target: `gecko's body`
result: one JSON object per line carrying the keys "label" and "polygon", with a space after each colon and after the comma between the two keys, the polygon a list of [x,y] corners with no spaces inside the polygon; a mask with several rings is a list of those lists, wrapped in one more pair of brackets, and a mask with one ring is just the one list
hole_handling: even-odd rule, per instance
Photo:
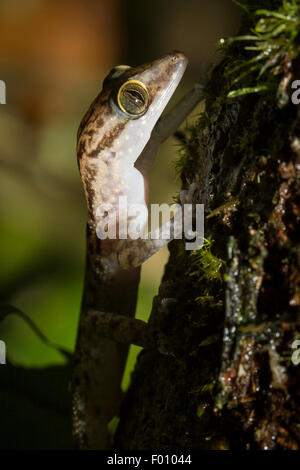
{"label": "gecko's body", "polygon": [[[99,206],[106,204],[117,208],[119,196],[127,196],[128,206],[138,203],[146,208],[144,177],[134,165],[140,156],[142,170],[148,167],[142,153],[150,138],[152,130],[176,88],[185,70],[187,61],[181,53],[172,53],[146,65],[132,69],[127,67],[114,69],[104,83],[103,88],[82,120],[78,133],[77,151],[79,168],[86,196],[88,211],[87,234],[87,264],[84,291],[76,349],[73,379],[73,417],[74,433],[80,448],[106,448],[108,444],[107,423],[117,414],[120,401],[120,385],[127,355],[128,347],[103,337],[88,313],[92,309],[102,312],[111,312],[128,316],[134,316],[140,274],[139,267],[127,272],[120,267],[117,254],[121,240],[113,239],[100,240],[97,235],[97,226],[104,214],[99,212]],[[161,136],[160,140],[164,140],[167,136]],[[190,108],[195,106],[198,97]]]}

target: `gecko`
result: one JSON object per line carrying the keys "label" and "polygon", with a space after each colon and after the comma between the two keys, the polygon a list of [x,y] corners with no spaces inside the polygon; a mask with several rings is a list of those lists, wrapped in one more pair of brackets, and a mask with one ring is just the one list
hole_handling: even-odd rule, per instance
{"label": "gecko", "polygon": [[[103,83],[103,88],[93,102],[80,123],[77,138],[77,159],[87,203],[87,236],[85,280],[74,359],[72,384],[73,432],[77,446],[81,449],[107,449],[110,445],[108,424],[113,417],[118,415],[122,397],[121,382],[129,345],[120,343],[102,335],[97,320],[98,316],[112,315],[133,318],[135,313],[141,264],[167,242],[163,240],[140,239],[136,240],[122,240],[118,238],[99,238],[99,223],[106,214],[98,210],[105,204],[115,208],[120,196],[127,196],[128,206],[139,202],[147,215],[148,173],[153,163],[159,146],[165,139],[174,133],[182,122],[198,103],[201,97],[201,87],[198,83],[170,112],[161,117],[166,106],[182,78],[188,62],[186,57],[180,52],[173,52],[144,65],[132,68],[124,65],[113,68]],[[125,221],[117,220],[118,225]],[[141,225],[145,224],[147,220],[142,220]]]}

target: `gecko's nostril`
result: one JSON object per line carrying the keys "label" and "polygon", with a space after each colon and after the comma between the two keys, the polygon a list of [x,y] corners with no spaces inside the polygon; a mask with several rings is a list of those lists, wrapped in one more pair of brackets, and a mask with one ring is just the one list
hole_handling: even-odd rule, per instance
{"label": "gecko's nostril", "polygon": [[188,60],[186,56],[182,53],[178,51],[174,51],[171,55],[172,55],[171,59],[173,63],[182,63],[187,64],[188,62]]}

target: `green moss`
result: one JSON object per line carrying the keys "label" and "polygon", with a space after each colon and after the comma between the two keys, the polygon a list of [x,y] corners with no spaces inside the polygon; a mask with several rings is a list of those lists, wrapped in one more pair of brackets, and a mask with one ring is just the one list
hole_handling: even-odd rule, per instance
{"label": "green moss", "polygon": [[225,203],[213,210],[208,214],[206,218],[208,219],[217,215],[221,212],[228,209],[233,209],[237,206],[239,205],[239,201],[236,199],[231,199],[231,200],[226,203]]}
{"label": "green moss", "polygon": [[[250,30],[248,34],[235,37],[220,41],[220,46],[225,50],[228,55],[237,55],[236,59],[230,61],[226,74],[229,77],[234,77],[232,85],[239,83],[245,78],[251,75],[251,79],[252,83],[248,86],[229,91],[227,97],[232,98],[251,93],[255,93],[263,91],[272,90],[277,81],[275,77],[283,72],[284,65],[286,60],[292,60],[297,54],[299,46],[300,6],[299,0],[282,0],[282,4],[277,11],[272,11],[265,9],[260,9],[253,11],[248,8],[248,4],[243,6],[247,12],[250,25]],[[238,44],[245,44],[242,48],[234,51],[234,47]],[[256,83],[253,85],[253,77],[256,76]]]}
{"label": "green moss", "polygon": [[[193,270],[190,275],[195,276],[201,281],[211,282],[212,281],[222,282],[222,275],[221,268],[225,265],[225,261],[215,256],[211,251],[211,246],[212,242],[206,239],[201,249],[196,251],[191,252],[191,254]],[[204,298],[208,296],[203,296]]]}
{"label": "green moss", "polygon": [[[184,133],[184,141],[179,145],[179,149],[178,151],[179,157],[174,163],[176,173],[178,177],[182,177],[183,173],[187,171],[193,163],[193,158],[190,146],[192,142],[194,143],[198,141],[197,133],[201,130],[205,129],[210,123],[210,119],[208,114],[205,110],[198,115],[198,116],[194,123],[190,125],[186,125]],[[205,93],[203,93],[203,98],[205,98]]]}
{"label": "green moss", "polygon": [[[204,110],[193,125],[185,128],[185,139],[179,149],[179,157],[175,163],[176,174],[184,178],[191,168],[196,148],[194,144],[199,141],[199,133],[211,126],[211,114],[220,110],[227,98],[234,98],[253,93],[266,92],[266,105],[269,99],[273,100],[278,89],[278,102],[281,102],[279,82],[285,70],[286,64],[296,56],[300,45],[300,0],[278,0],[279,8],[275,11],[264,9],[258,9],[249,1],[244,3],[235,1],[245,12],[244,30],[245,34],[225,39],[219,41],[220,50],[224,55],[222,79],[219,88],[210,89],[210,80],[205,80],[208,84],[203,91],[203,96],[209,104],[210,112]],[[259,127],[254,115],[247,123],[247,131],[244,135],[237,137],[234,147],[243,152],[254,139]],[[263,6],[274,6],[275,2],[266,2],[261,2]],[[220,93],[221,87],[225,87],[224,93]]]}
{"label": "green moss", "polygon": [[210,295],[203,295],[195,298],[196,303],[203,307],[209,306],[215,308],[221,308],[223,304],[221,301],[215,302],[215,297]]}
{"label": "green moss", "polygon": [[293,351],[291,350],[284,350],[280,355],[279,362],[284,363],[286,363],[286,365],[290,365],[292,363],[291,360]]}
{"label": "green moss", "polygon": [[265,91],[268,89],[267,85],[261,85],[259,86],[247,87],[240,89],[234,90],[229,92],[227,96],[229,97],[227,98],[234,98],[251,93],[258,93],[264,91]]}
{"label": "green moss", "polygon": [[189,152],[185,144],[183,144],[179,149],[178,151],[179,157],[175,162],[174,164],[177,177],[180,177],[182,173],[188,166],[189,162],[191,159]]}
{"label": "green moss", "polygon": [[[198,128],[203,129],[209,125],[210,123],[210,118],[207,112],[204,110],[199,116],[196,122],[195,126]],[[191,130],[192,132],[192,129]]]}

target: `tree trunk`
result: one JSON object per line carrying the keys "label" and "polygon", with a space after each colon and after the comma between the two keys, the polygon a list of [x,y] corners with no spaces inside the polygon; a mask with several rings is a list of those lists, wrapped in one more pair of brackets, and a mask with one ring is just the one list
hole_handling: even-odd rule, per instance
{"label": "tree trunk", "polygon": [[[115,439],[116,448],[125,449],[300,449],[299,411],[300,369],[292,359],[292,343],[300,334],[299,315],[300,293],[300,253],[299,232],[300,172],[299,107],[291,102],[291,82],[300,76],[299,46],[298,21],[300,7],[298,0],[290,3],[272,0],[260,2],[262,8],[272,9],[271,13],[256,12],[248,5],[240,34],[257,36],[256,40],[224,41],[224,59],[213,71],[205,91],[206,109],[194,127],[186,135],[178,164],[185,189],[193,182],[198,183],[192,202],[205,204],[205,242],[201,251],[186,252],[184,239],[169,243],[170,256],[159,292],[155,298],[149,324],[157,339],[158,351],[143,350],[138,359],[131,385],[124,402]],[[257,55],[269,45],[268,52],[260,60],[249,62]],[[288,8],[294,8],[290,14],[296,18],[294,24],[286,18]],[[259,47],[256,51],[244,49],[248,45]]]}

